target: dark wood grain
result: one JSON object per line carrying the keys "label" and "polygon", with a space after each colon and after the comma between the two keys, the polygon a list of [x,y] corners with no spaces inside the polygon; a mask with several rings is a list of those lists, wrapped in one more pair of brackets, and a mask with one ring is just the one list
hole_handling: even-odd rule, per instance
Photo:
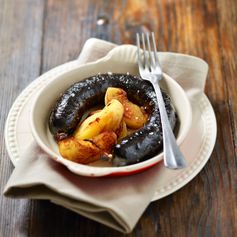
{"label": "dark wood grain", "polygon": [[[0,0],[0,84],[2,89],[0,94],[1,106],[0,127],[3,132],[5,119],[12,103],[16,97],[26,85],[40,74],[59,64],[75,59],[78,55],[86,39],[93,37],[97,37],[117,43],[135,43],[135,32],[150,30],[155,32],[159,43],[158,47],[160,51],[172,51],[190,54],[204,58],[208,62],[210,69],[205,90],[214,108],[217,117],[218,131],[216,145],[209,161],[202,171],[188,184],[176,193],[149,205],[133,232],[129,236],[229,236],[237,236],[237,167],[236,163],[237,155],[237,59],[237,2],[233,0],[181,0],[177,1],[171,0],[134,0],[112,1],[104,0],[70,1],[56,0],[21,0],[17,1],[9,0]],[[0,196],[0,237],[38,236],[124,236],[116,231],[46,201],[11,200]],[[13,169],[7,154],[2,135],[0,139],[0,175],[1,193]],[[97,19],[105,19],[105,24],[97,25]]]}
{"label": "dark wood grain", "polygon": [[0,112],[0,129],[1,133],[0,140],[0,153],[1,157],[0,162],[0,190],[1,194],[0,203],[0,237],[13,236],[28,236],[28,225],[30,218],[29,214],[30,214],[32,207],[32,202],[27,200],[8,200],[2,196],[3,189],[13,169],[13,166],[8,157],[5,146],[3,134],[5,121],[9,110],[14,100],[21,91],[33,80],[39,75],[41,56],[42,30],[42,24],[44,8],[44,1],[40,0],[31,1],[31,0],[22,1],[6,0],[0,0],[0,85],[1,89],[0,98],[1,103]]}

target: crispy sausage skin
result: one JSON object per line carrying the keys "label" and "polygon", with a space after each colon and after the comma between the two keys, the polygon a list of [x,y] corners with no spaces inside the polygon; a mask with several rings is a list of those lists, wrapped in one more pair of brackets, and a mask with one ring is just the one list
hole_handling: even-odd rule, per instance
{"label": "crispy sausage skin", "polygon": [[[129,100],[137,104],[146,108],[146,110],[150,115],[148,120],[144,127],[122,139],[114,148],[114,153],[113,166],[123,166],[136,163],[150,158],[158,153],[162,148],[162,131],[158,105],[153,87],[149,82],[141,79],[140,77],[127,74],[99,74],[74,84],[63,93],[57,101],[51,112],[49,120],[49,127],[56,140],[59,141],[70,136],[76,128],[83,114],[89,109],[95,106],[103,103],[105,94],[108,87],[116,87],[124,89],[127,93]],[[177,119],[175,111],[167,94],[162,92],[168,116],[172,129],[174,128]]]}

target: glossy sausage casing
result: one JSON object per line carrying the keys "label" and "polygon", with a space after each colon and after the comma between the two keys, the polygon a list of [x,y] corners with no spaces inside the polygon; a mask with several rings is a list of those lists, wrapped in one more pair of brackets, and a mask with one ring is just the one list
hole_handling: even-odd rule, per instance
{"label": "glossy sausage casing", "polygon": [[[142,128],[126,137],[119,143],[115,146],[114,151],[115,158],[113,160],[113,164],[116,166],[121,166],[136,163],[152,157],[158,153],[162,148],[162,132],[158,105],[153,87],[148,81],[143,80],[139,77],[125,74],[99,74],[76,83],[65,91],[58,100],[50,115],[49,122],[49,128],[57,141],[61,140],[71,135],[74,131],[84,113],[89,109],[97,105],[103,104],[106,91],[108,87],[116,87],[124,89],[127,93],[129,100],[141,106],[145,106],[150,116],[146,124]],[[174,128],[176,121],[176,114],[169,98],[166,93],[162,92],[171,127]]]}

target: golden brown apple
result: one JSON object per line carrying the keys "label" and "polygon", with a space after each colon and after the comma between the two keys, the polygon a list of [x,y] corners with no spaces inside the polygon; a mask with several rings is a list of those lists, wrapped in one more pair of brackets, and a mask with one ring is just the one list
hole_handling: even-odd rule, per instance
{"label": "golden brown apple", "polygon": [[147,122],[148,116],[144,109],[143,109],[137,105],[128,100],[127,95],[127,94],[124,90],[119,88],[109,87],[106,92],[105,99],[105,104],[107,104],[112,100],[116,99],[117,100],[123,105],[124,109],[124,120],[126,124],[129,128],[136,129],[140,128]]}
{"label": "golden brown apple", "polygon": [[74,162],[80,163],[83,164],[87,164],[98,160],[103,156],[108,156],[108,154],[111,154],[113,146],[116,144],[117,140],[117,136],[114,132],[110,131],[111,132],[104,132],[94,137],[93,139],[89,140],[79,140],[74,137],[67,138],[63,140],[58,143],[59,149],[60,154],[65,158]]}
{"label": "golden brown apple", "polygon": [[102,110],[90,116],[83,121],[78,127],[74,133],[74,136],[78,139],[90,139],[105,131],[116,131],[119,127],[121,123],[123,117],[124,109],[122,104],[117,100],[111,100]]}

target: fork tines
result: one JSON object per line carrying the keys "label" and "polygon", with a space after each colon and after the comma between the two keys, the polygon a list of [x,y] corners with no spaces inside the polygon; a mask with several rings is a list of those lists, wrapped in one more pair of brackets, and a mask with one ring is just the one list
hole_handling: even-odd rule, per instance
{"label": "fork tines", "polygon": [[[136,34],[137,40],[137,49],[138,61],[139,67],[143,67],[144,68],[148,66],[148,68],[150,71],[153,66],[153,68],[156,66],[160,66],[159,60],[158,58],[156,45],[155,40],[154,32],[151,32],[151,35],[148,31],[146,34],[146,41],[144,33],[141,34],[141,37],[140,37],[139,33]],[[143,61],[140,51],[141,51],[140,40],[141,42],[142,40],[143,50]],[[151,49],[150,36],[152,40],[152,44],[153,52]],[[141,40],[139,39],[141,38]],[[148,49],[148,53],[147,51]]]}

